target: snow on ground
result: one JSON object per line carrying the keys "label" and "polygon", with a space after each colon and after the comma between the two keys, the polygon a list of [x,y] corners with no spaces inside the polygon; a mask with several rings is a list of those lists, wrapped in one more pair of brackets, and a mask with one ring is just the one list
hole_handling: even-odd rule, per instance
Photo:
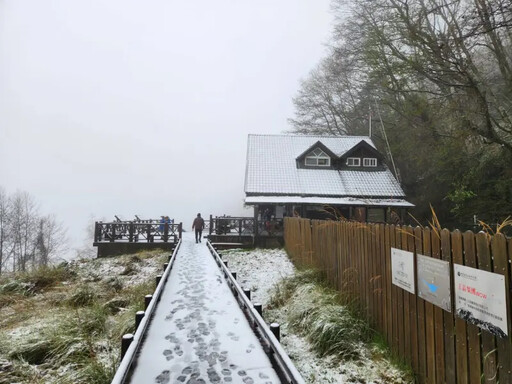
{"label": "snow on ground", "polygon": [[[374,354],[368,345],[361,343],[359,353],[364,357],[356,361],[349,361],[340,363],[329,357],[318,357],[311,347],[307,339],[292,332],[287,326],[285,308],[272,310],[272,319],[266,318],[267,322],[275,321],[281,324],[281,343],[284,348],[307,383],[315,384],[334,383],[364,383],[373,384],[396,383],[408,383],[402,379],[403,373],[393,366],[388,359],[374,358]],[[253,250],[225,250],[220,252],[227,261],[230,270],[237,272],[237,279],[244,288],[251,288],[252,302],[261,302],[265,308],[269,301],[273,289],[284,277],[294,274],[295,268],[283,249],[257,249]]]}
{"label": "snow on ground", "polygon": [[[96,282],[104,279],[116,277],[120,279],[125,287],[138,284],[152,277],[155,277],[157,273],[163,266],[161,258],[164,255],[169,255],[169,252],[161,251],[156,251],[130,255],[126,255],[115,257],[100,258],[92,260],[85,259],[83,260],[75,260],[70,263],[73,270],[76,270],[80,278],[85,282]],[[150,255],[150,257],[143,255]]]}
{"label": "snow on ground", "polygon": [[295,272],[295,268],[288,258],[284,250],[278,249],[255,249],[253,250],[231,250],[218,251],[224,256],[223,259],[228,261],[228,265],[230,270],[237,273],[237,280],[242,287],[251,290],[251,298],[254,303],[262,303],[264,307],[269,301],[272,290],[283,278],[291,275]]}

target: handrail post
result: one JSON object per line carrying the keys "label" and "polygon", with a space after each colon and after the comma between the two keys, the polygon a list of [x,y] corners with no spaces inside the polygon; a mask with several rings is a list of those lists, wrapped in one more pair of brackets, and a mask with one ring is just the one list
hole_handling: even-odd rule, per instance
{"label": "handrail post", "polygon": [[147,231],[147,242],[151,242],[151,224],[147,224],[146,233]]}
{"label": "handrail post", "polygon": [[213,217],[210,213],[210,219],[209,234],[211,236],[213,232]]}
{"label": "handrail post", "polygon": [[253,228],[253,246],[255,241],[257,241],[259,230],[258,225],[259,225],[258,221],[259,207],[257,204],[254,209]]}
{"label": "handrail post", "polygon": [[133,242],[134,240],[134,223],[132,222],[130,222],[129,227],[129,242]]}
{"label": "handrail post", "polygon": [[95,222],[95,230],[94,241],[97,242],[101,241],[100,234],[100,224],[97,222]]}
{"label": "handrail post", "polygon": [[166,221],[164,224],[164,233],[163,238],[164,242],[168,243],[169,233],[169,223]]}
{"label": "handrail post", "polygon": [[243,242],[242,241],[242,223],[243,219],[238,219],[239,223],[238,234],[239,232],[239,243]]}
{"label": "handrail post", "polygon": [[115,241],[116,231],[115,226],[116,228],[116,224],[112,224],[111,226],[112,230],[111,235],[110,242],[114,242]]}
{"label": "handrail post", "polygon": [[178,226],[179,234],[179,239],[182,239],[182,222],[180,222]]}

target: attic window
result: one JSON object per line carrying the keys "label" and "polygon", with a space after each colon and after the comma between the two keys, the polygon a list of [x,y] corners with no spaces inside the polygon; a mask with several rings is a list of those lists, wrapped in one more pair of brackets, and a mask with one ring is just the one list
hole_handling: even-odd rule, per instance
{"label": "attic window", "polygon": [[327,154],[317,147],[316,149],[311,152],[306,156],[305,160],[305,164],[306,166],[310,166],[329,167],[331,159],[330,158]]}
{"label": "attic window", "polygon": [[375,158],[364,158],[363,161],[363,166],[366,167],[376,167],[377,165],[377,159]]}
{"label": "attic window", "polygon": [[360,166],[361,164],[361,160],[360,158],[352,157],[348,157],[347,160],[346,165],[349,166]]}

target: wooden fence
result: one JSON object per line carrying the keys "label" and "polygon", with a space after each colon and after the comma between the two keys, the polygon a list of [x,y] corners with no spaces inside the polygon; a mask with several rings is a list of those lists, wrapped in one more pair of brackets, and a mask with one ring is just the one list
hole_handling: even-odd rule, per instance
{"label": "wooden fence", "polygon": [[[384,335],[393,352],[410,364],[415,372],[419,383],[512,383],[511,304],[510,280],[511,274],[512,240],[500,234],[491,237],[485,233],[438,231],[426,228],[398,227],[391,225],[325,221],[312,221],[308,219],[286,218],[285,223],[285,242],[288,253],[296,264],[322,269],[331,285],[341,292],[343,299],[355,302],[366,315],[372,326]],[[507,299],[508,338],[499,338],[461,319],[454,315],[453,278],[451,279],[452,311],[448,312],[392,284],[391,279],[391,247],[449,261],[452,278],[454,263],[504,275]]]}

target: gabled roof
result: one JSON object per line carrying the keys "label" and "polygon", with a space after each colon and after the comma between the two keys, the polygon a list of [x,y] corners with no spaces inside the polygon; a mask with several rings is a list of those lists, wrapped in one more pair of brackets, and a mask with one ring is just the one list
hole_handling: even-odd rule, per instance
{"label": "gabled roof", "polygon": [[383,158],[382,154],[374,147],[369,144],[364,140],[362,140],[352,148],[346,152],[340,157],[344,158],[351,157],[351,154],[352,155],[361,149],[364,148],[376,158],[380,160],[384,159]]}
{"label": "gabled roof", "polygon": [[405,194],[397,181],[387,167],[370,171],[345,169],[341,170],[333,169],[306,169],[297,167],[296,159],[308,151],[319,142],[339,158],[352,149],[362,141],[370,147],[376,149],[370,138],[358,136],[306,136],[284,135],[249,135],[248,141],[245,187],[246,196],[267,195],[327,196],[332,197],[403,198]]}
{"label": "gabled roof", "polygon": [[296,160],[300,160],[317,148],[321,149],[324,152],[330,157],[333,158],[337,158],[336,154],[331,151],[327,146],[320,141],[317,141],[317,142],[304,151],[304,152],[297,157]]}

